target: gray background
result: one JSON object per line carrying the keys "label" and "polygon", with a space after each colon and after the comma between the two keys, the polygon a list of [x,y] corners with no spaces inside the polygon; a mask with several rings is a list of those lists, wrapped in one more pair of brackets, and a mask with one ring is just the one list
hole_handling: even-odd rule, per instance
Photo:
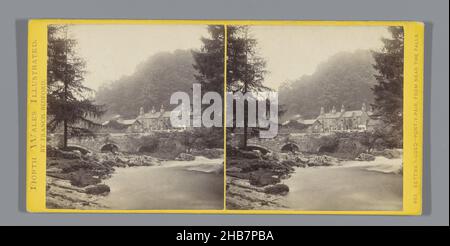
{"label": "gray background", "polygon": [[[1,140],[0,153],[0,225],[7,225],[449,225],[449,219],[449,93],[449,31],[449,2],[445,0],[432,1],[414,0],[402,1],[384,0],[370,1],[356,0],[327,1],[323,0],[307,1],[232,0],[214,1],[160,0],[156,1],[78,0],[45,0],[35,1],[17,0],[13,1],[1,1],[0,6],[0,106],[1,110],[0,131]],[[337,216],[315,215],[156,215],[130,214],[29,214],[24,211],[25,197],[24,179],[25,175],[26,79],[26,42],[27,22],[28,18],[112,18],[145,19],[269,19],[326,20],[411,20],[424,21],[426,25],[425,91],[424,168],[424,215],[419,217],[407,216]]]}

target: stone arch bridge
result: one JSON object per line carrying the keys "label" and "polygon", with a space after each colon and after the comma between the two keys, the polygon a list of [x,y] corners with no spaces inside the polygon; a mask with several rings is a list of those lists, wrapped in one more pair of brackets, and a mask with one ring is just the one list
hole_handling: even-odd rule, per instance
{"label": "stone arch bridge", "polygon": [[[81,148],[88,151],[95,152],[99,152],[111,150],[130,153],[146,152],[159,154],[164,153],[176,155],[186,151],[187,146],[186,141],[186,134],[183,132],[153,132],[148,134],[136,133],[100,133],[95,135],[95,137],[91,136],[73,137],[68,140],[68,146]],[[48,144],[54,146],[60,146],[62,142],[62,134],[51,134],[48,137]]]}
{"label": "stone arch bridge", "polygon": [[297,134],[289,133],[279,134],[278,133],[277,137],[268,139],[256,138],[252,138],[248,139],[247,144],[248,147],[268,152],[278,152],[297,151],[311,153],[316,153],[321,152],[321,150],[330,143],[323,137],[332,134],[322,134],[301,133]]}

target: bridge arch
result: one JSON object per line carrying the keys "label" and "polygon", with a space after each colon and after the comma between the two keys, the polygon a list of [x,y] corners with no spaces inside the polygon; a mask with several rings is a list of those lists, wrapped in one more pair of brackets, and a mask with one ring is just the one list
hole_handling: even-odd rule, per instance
{"label": "bridge arch", "polygon": [[115,144],[111,143],[106,143],[108,144],[104,144],[101,148],[100,151],[103,152],[110,152],[115,153],[119,151],[119,147]]}
{"label": "bridge arch", "polygon": [[284,144],[281,148],[281,152],[298,152],[300,151],[300,147],[296,144],[291,142],[289,143]]}
{"label": "bridge arch", "polygon": [[138,147],[137,152],[140,153],[153,153],[157,151],[158,145],[156,144],[148,144],[146,145],[142,145]]}

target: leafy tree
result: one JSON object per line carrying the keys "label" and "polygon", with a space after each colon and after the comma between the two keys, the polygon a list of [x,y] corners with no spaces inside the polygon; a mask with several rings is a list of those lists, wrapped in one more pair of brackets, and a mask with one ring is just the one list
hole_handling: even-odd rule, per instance
{"label": "leafy tree", "polygon": [[[265,70],[266,64],[265,60],[258,55],[257,50],[257,40],[250,35],[250,30],[248,26],[227,26],[227,90],[234,93],[241,92],[244,94],[248,92],[258,92],[270,89],[263,85],[264,77],[267,71]],[[247,146],[248,132],[248,118],[247,114],[248,108],[247,102],[244,106],[244,135],[242,145],[243,149]]]}
{"label": "leafy tree", "polygon": [[392,37],[383,39],[384,46],[380,52],[373,52],[375,63],[374,68],[379,72],[375,76],[378,83],[372,88],[375,96],[375,101],[373,105],[377,113],[381,115],[381,118],[388,127],[385,128],[391,131],[387,134],[396,137],[394,138],[401,141],[396,143],[397,146],[401,145],[403,122],[403,83],[404,45],[404,33],[402,27],[388,27]]}
{"label": "leafy tree", "polygon": [[95,126],[100,126],[93,119],[103,114],[102,106],[96,105],[90,98],[93,90],[83,85],[85,70],[85,63],[83,59],[77,56],[74,48],[76,45],[76,40],[67,37],[67,26],[63,25],[50,25],[48,28],[48,48],[47,79],[47,112],[49,116],[47,126],[50,131],[54,131],[62,125],[64,134],[63,147],[67,149],[67,141],[69,137],[87,134],[92,135],[93,133],[89,128]]}

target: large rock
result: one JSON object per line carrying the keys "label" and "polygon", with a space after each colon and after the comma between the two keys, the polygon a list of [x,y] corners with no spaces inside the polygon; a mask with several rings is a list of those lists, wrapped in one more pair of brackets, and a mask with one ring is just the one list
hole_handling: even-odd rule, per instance
{"label": "large rock", "polygon": [[54,157],[66,159],[81,159],[82,155],[80,151],[76,150],[72,151],[65,151],[51,146],[47,146],[47,157]]}
{"label": "large rock", "polygon": [[94,177],[84,169],[83,169],[78,170],[78,171],[70,173],[69,176],[70,181],[71,185],[73,185],[79,187],[85,187],[90,185],[94,185],[99,183],[102,181],[98,178]]}
{"label": "large rock", "polygon": [[375,156],[372,155],[367,153],[361,153],[356,159],[356,160],[361,161],[373,161],[375,160]]}
{"label": "large rock", "polygon": [[290,169],[292,168],[290,167],[295,167],[293,166],[297,167],[301,164],[293,160],[285,160],[280,163],[280,164]]}
{"label": "large rock", "polygon": [[276,162],[272,161],[256,159],[230,159],[228,160],[227,161],[227,167],[236,167],[240,168],[243,172],[250,172],[255,171],[261,169],[271,169]]}
{"label": "large rock", "polygon": [[127,166],[124,162],[120,161],[105,160],[101,162],[102,165],[112,167],[125,167]]}
{"label": "large rock", "polygon": [[289,191],[289,187],[287,185],[283,184],[276,184],[264,188],[264,192],[270,194],[282,195],[286,195]]}
{"label": "large rock", "polygon": [[101,184],[97,185],[88,187],[85,189],[87,194],[98,195],[102,195],[106,194],[110,192],[110,187],[104,184]]}
{"label": "large rock", "polygon": [[334,166],[339,165],[339,163],[340,161],[336,158],[325,155],[320,155],[316,156],[311,156],[307,162],[308,166]]}
{"label": "large rock", "polygon": [[309,159],[303,156],[297,156],[295,159],[296,161],[304,164],[308,163]]}
{"label": "large rock", "polygon": [[258,171],[252,172],[250,175],[250,185],[261,186],[259,187],[264,186],[279,183],[280,181],[280,179],[274,175],[274,173],[266,171],[260,170]]}
{"label": "large rock", "polygon": [[239,153],[239,157],[249,159],[260,159],[261,157],[261,153],[256,151],[250,151],[240,150]]}

